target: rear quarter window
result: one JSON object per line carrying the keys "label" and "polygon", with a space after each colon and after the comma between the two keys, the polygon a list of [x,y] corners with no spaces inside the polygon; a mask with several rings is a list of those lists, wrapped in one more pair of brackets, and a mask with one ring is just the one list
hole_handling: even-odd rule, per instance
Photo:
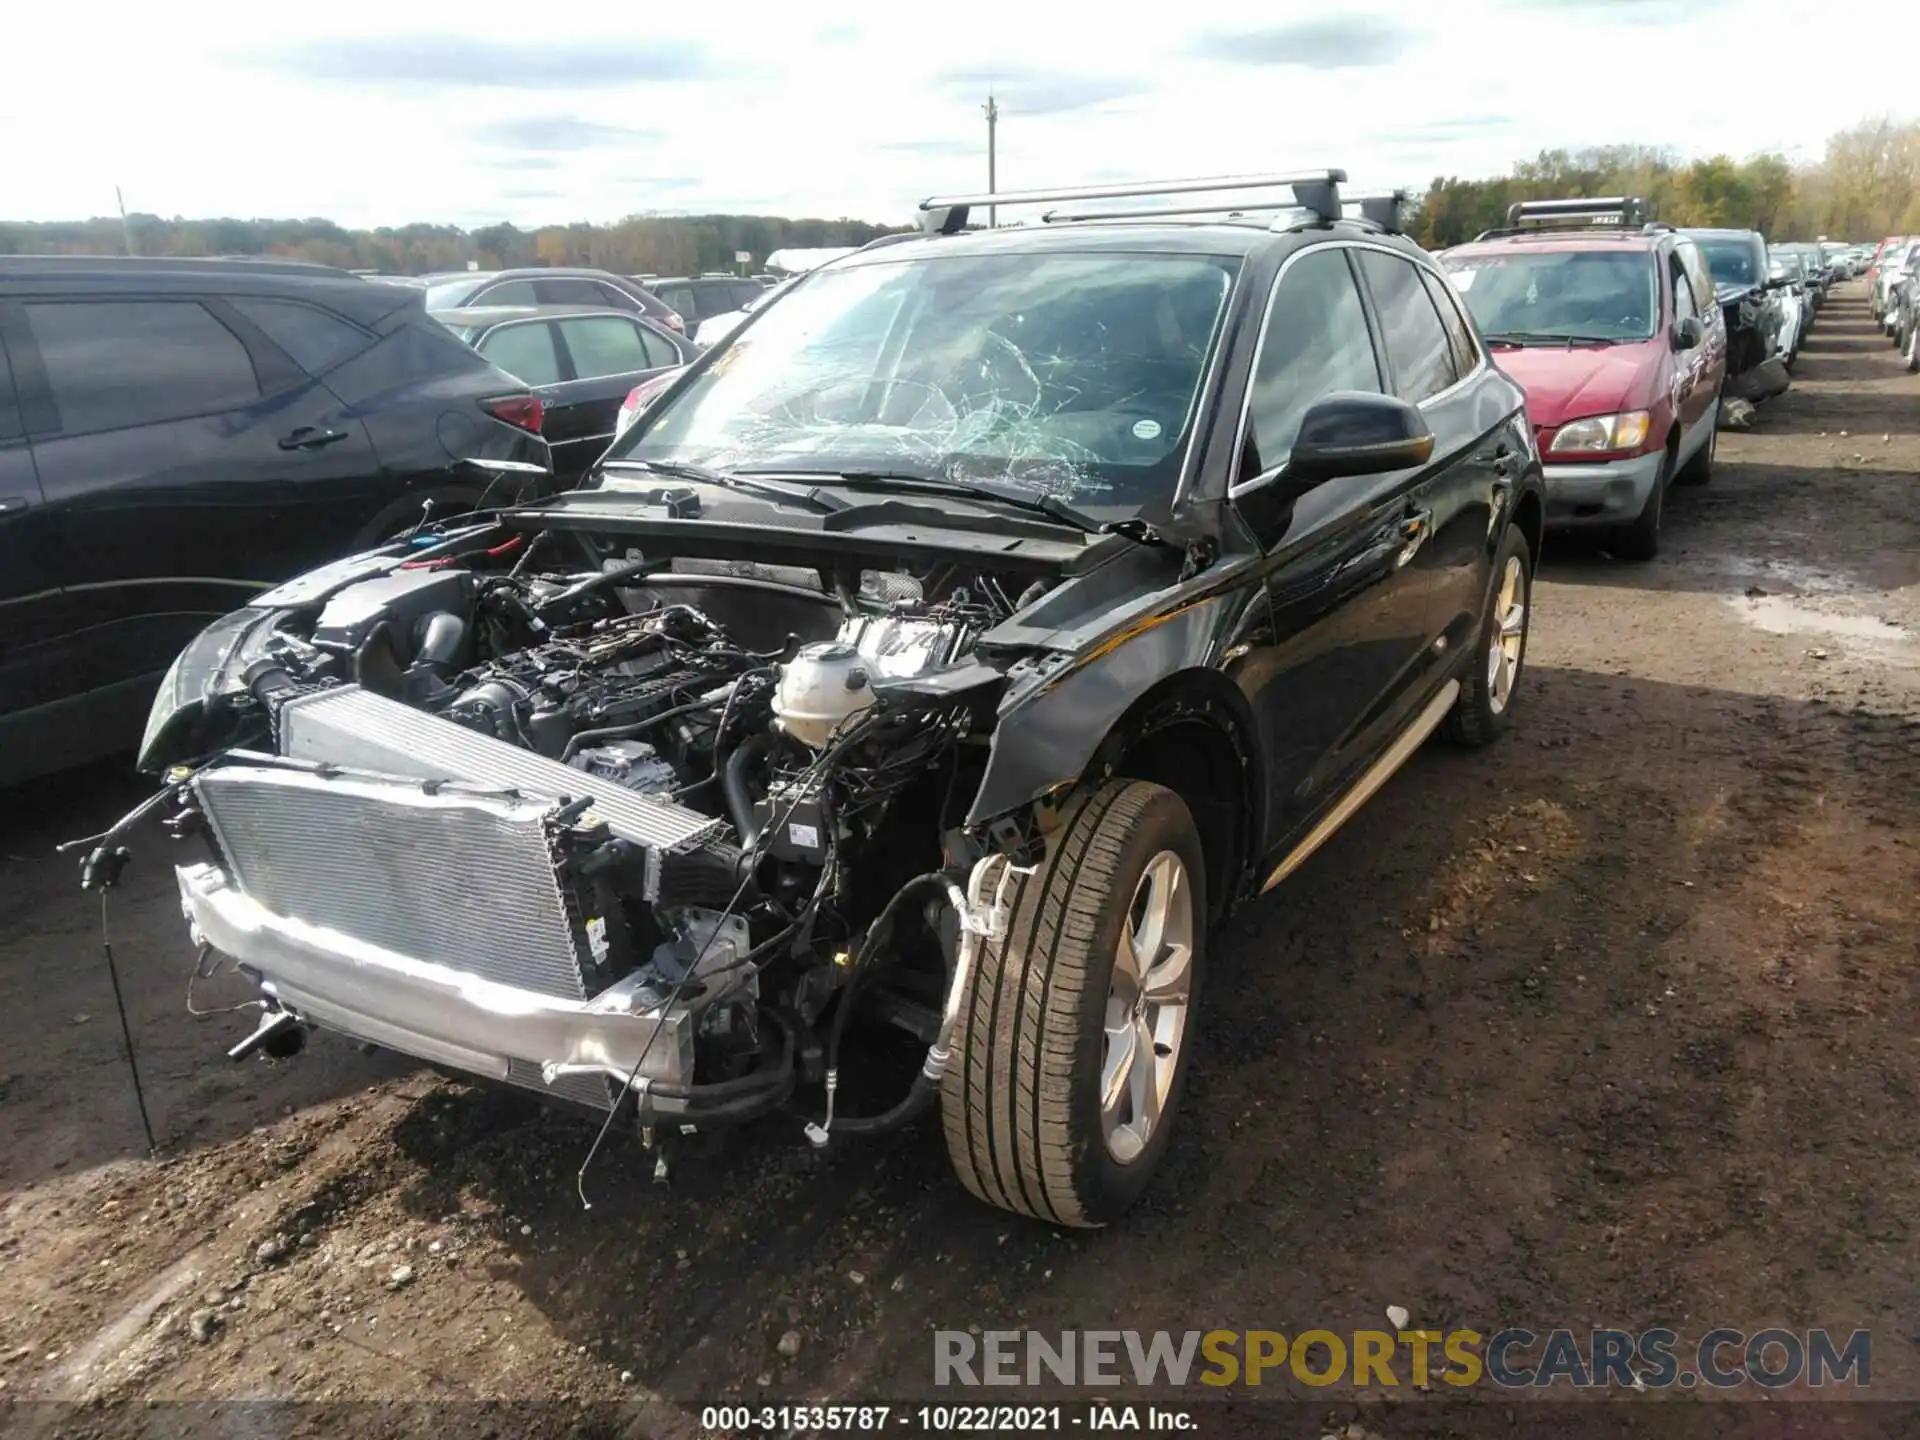
{"label": "rear quarter window", "polygon": [[371,345],[374,337],[351,323],[318,308],[296,302],[266,299],[235,299],[230,302],[236,311],[256,326],[309,375],[319,376]]}

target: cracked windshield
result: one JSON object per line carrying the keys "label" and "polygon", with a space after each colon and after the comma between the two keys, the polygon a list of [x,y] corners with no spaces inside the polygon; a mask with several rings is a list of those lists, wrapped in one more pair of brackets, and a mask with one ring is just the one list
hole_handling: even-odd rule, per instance
{"label": "cracked windshield", "polygon": [[1618,254],[1583,252],[1517,254],[1446,262],[1450,276],[1487,340],[1521,345],[1640,341],[1652,338],[1659,311],[1657,273],[1647,253],[1624,251]]}
{"label": "cracked windshield", "polygon": [[610,458],[693,464],[732,471],[777,474],[862,472],[993,485],[1025,497],[1050,496],[1102,517],[1164,513],[1173,495],[1199,389],[1238,262],[1226,257],[1125,254],[1034,254],[867,263],[818,274],[773,305],[679,396],[650,414],[610,452]]}

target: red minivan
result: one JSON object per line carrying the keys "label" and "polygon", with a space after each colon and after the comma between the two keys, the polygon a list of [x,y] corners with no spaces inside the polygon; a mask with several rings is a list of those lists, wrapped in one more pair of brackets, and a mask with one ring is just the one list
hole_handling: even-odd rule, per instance
{"label": "red minivan", "polygon": [[1548,527],[1602,532],[1611,551],[1622,558],[1649,560],[1658,553],[1665,491],[1673,481],[1703,483],[1711,473],[1727,354],[1726,327],[1704,258],[1693,241],[1664,225],[1641,223],[1636,201],[1531,202],[1513,207],[1508,228],[1487,232],[1439,257],[1501,368],[1523,386],[1544,466]]}

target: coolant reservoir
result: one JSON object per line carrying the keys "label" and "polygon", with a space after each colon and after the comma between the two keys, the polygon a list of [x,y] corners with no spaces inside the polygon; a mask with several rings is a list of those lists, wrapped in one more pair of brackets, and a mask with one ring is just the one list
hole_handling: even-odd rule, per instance
{"label": "coolant reservoir", "polygon": [[873,702],[867,663],[853,646],[837,641],[823,641],[802,646],[791,661],[783,666],[771,705],[777,722],[784,731],[812,749],[823,749],[838,726],[849,717],[869,708]]}

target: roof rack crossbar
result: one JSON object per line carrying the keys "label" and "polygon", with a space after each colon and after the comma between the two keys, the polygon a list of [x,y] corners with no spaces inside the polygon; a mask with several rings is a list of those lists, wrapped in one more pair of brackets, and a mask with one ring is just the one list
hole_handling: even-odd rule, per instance
{"label": "roof rack crossbar", "polygon": [[1266,216],[1278,211],[1298,212],[1302,207],[1290,201],[1277,201],[1269,203],[1245,203],[1167,207],[1132,207],[1068,213],[1055,210],[1045,211],[1040,217],[1041,223],[1058,224],[1088,221],[1151,218],[1188,218],[1217,216],[1226,218]]}
{"label": "roof rack crossbar", "polygon": [[1291,174],[1263,174],[1162,180],[1041,190],[996,192],[930,197],[919,204],[923,230],[949,235],[964,230],[970,210],[977,208],[1124,199],[1286,188],[1293,190],[1297,201],[1331,219],[1339,216],[1337,186],[1347,179],[1345,170],[1329,169]]}

